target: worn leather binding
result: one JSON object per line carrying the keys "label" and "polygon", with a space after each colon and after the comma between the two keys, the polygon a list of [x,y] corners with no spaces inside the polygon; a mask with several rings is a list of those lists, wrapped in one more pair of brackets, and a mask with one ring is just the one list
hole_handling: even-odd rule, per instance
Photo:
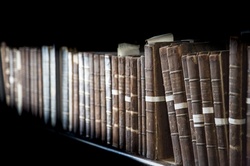
{"label": "worn leather binding", "polygon": [[247,76],[246,72],[247,68],[247,59],[246,51],[247,51],[245,43],[237,36],[230,36],[229,45],[229,161],[230,165],[237,165],[241,166],[245,165],[244,162],[245,155],[243,153],[245,146],[244,136],[245,134],[245,118],[246,104],[245,100],[246,94],[246,80]]}
{"label": "worn leather binding", "polygon": [[247,118],[246,121],[246,165],[250,165],[250,47],[248,44],[247,49],[247,56],[248,60],[247,67],[247,92],[246,105],[247,103],[246,118]]}
{"label": "worn leather binding", "polygon": [[118,69],[118,56],[113,56],[111,57],[112,63],[111,62],[112,71],[111,69],[112,73],[112,146],[118,148],[119,146],[119,109],[118,111],[119,103],[119,87],[118,80],[119,82]]}
{"label": "worn leather binding", "polygon": [[228,134],[228,105],[229,107],[228,98],[228,94],[229,66],[229,51],[227,50],[222,50],[220,51],[211,51],[209,55],[210,74],[211,76],[211,83],[213,99],[214,115],[216,128],[217,142],[219,161],[219,165],[225,166],[229,165],[229,160],[228,155],[229,149],[228,145],[229,141]]}
{"label": "worn leather binding", "polygon": [[169,124],[171,137],[172,145],[172,153],[174,160],[175,164],[180,165],[182,164],[181,148],[180,145],[179,134],[177,124],[176,115],[176,111],[174,107],[174,101],[173,94],[170,77],[168,61],[167,52],[168,54],[168,46],[164,46],[160,48],[159,49],[159,53],[161,62],[162,74],[166,101],[168,114]]}
{"label": "worn leather binding", "polygon": [[101,136],[100,140],[104,143],[106,143],[107,135],[107,131],[106,108],[106,93],[105,72],[106,74],[105,65],[105,53],[101,53],[99,58],[100,62],[100,74],[99,72],[100,80],[100,87],[99,91],[100,95],[100,111],[101,117],[100,115],[101,121]]}
{"label": "worn leather binding", "polygon": [[145,85],[146,119],[146,157],[150,159],[162,159],[167,158],[171,156],[171,152],[170,147],[171,141],[169,125],[167,112],[167,108],[165,98],[162,73],[160,58],[159,53],[159,48],[169,44],[169,42],[161,42],[157,43],[145,44],[144,48],[145,60]]}
{"label": "worn leather binding", "polygon": [[204,125],[205,131],[206,145],[207,151],[208,165],[219,165],[219,161],[217,143],[217,137],[214,116],[213,100],[211,82],[210,68],[209,61],[209,52],[205,51],[206,52],[200,52],[197,54],[198,58],[198,63],[200,83],[200,88],[202,103],[202,111],[204,118]]}

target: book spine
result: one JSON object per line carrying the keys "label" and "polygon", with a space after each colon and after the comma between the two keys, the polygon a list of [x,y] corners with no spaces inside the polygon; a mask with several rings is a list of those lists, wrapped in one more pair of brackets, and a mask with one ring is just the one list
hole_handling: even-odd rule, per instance
{"label": "book spine", "polygon": [[119,79],[118,68],[118,57],[114,55],[113,57],[112,55],[112,62],[111,66],[112,70],[112,124],[113,128],[112,133],[112,146],[116,147],[117,149],[119,146],[119,107],[119,87],[118,83]]}
{"label": "book spine", "polygon": [[79,79],[79,133],[82,137],[84,135],[85,129],[85,98],[84,99],[85,95],[85,91],[84,86],[85,88],[84,82],[85,84],[84,80],[85,78],[84,73],[85,75],[84,70],[84,56],[82,52],[80,52],[78,53],[79,69],[78,77]]}
{"label": "book spine", "polygon": [[176,114],[174,107],[173,91],[172,90],[170,77],[169,70],[168,60],[167,56],[167,52],[168,46],[164,46],[160,48],[159,51],[161,62],[162,73],[165,96],[167,107],[169,123],[171,136],[172,146],[173,151],[173,155],[175,163],[179,165],[182,164],[181,148],[180,145],[178,129],[177,125]]}
{"label": "book spine", "polygon": [[134,154],[138,154],[139,143],[138,134],[139,136],[138,124],[139,120],[138,119],[138,88],[137,69],[139,57],[131,57],[130,60],[130,93],[131,111],[131,144],[131,152]]}
{"label": "book spine", "polygon": [[30,81],[31,97],[31,111],[33,116],[37,117],[38,113],[38,87],[37,66],[37,49],[35,48],[31,48],[30,51],[30,69],[32,69],[32,72],[30,74]]}
{"label": "book spine", "polygon": [[218,52],[214,51],[210,53],[209,58],[210,69],[211,81],[213,99],[214,113],[216,129],[219,162],[221,166],[225,166],[229,165],[228,150],[228,117],[227,109],[229,104],[227,98],[228,100],[228,85],[227,87],[229,77],[228,73],[229,69],[229,56],[228,51],[222,52]]}
{"label": "book spine", "polygon": [[43,77],[42,73],[43,75],[42,64],[42,52],[41,48],[38,48],[37,51],[37,68],[38,72],[37,70],[38,76],[38,116],[41,121],[43,118]]}
{"label": "book spine", "polygon": [[247,67],[247,95],[246,102],[247,106],[246,113],[246,165],[250,165],[250,46],[248,46],[247,49],[247,56],[248,60]]}
{"label": "book spine", "polygon": [[72,69],[73,85],[73,112],[72,116],[73,120],[73,133],[75,134],[79,134],[79,63],[78,54],[77,52],[73,52],[72,56],[73,60],[72,67],[73,71]]}
{"label": "book spine", "polygon": [[95,89],[94,84],[95,86],[94,77],[95,79],[94,74],[94,53],[90,52],[89,53],[89,79],[90,79],[89,83],[90,87],[89,85],[90,91],[90,138],[93,139],[95,138]]}
{"label": "book spine", "polygon": [[136,72],[137,76],[137,101],[138,113],[137,117],[138,121],[138,151],[137,153],[142,156],[142,98],[141,94],[142,96],[141,89],[141,57],[138,57],[137,62],[137,74]]}
{"label": "book spine", "polygon": [[[50,113],[51,109],[50,104],[51,106],[50,93],[50,59],[49,50],[48,46],[43,46],[42,49],[42,60],[43,78],[43,109],[44,121],[46,125],[48,125],[50,121]],[[26,78],[26,88],[28,87],[27,82],[28,80]],[[26,59],[27,59],[26,55],[25,58]],[[28,102],[24,103],[27,104],[27,103]],[[27,96],[27,91],[26,94]],[[27,106],[26,107],[27,109]]]}
{"label": "book spine", "polygon": [[100,54],[100,92],[100,105],[101,121],[101,141],[104,143],[106,143],[107,134],[107,130],[106,107],[106,94],[105,73],[106,73],[105,66],[105,54]]}
{"label": "book spine", "polygon": [[119,56],[118,57],[118,92],[119,90],[118,98],[119,96],[118,106],[119,114],[118,112],[119,118],[119,149],[123,150],[124,148],[125,150],[125,124],[126,126],[125,121],[125,57]]}
{"label": "book spine", "polygon": [[181,58],[182,62],[183,75],[184,79],[185,88],[187,101],[187,105],[189,117],[190,127],[192,142],[194,157],[195,165],[197,166],[199,165],[197,153],[196,138],[196,134],[195,132],[193,118],[192,103],[190,91],[189,78],[187,64],[187,54],[183,54]]}
{"label": "book spine", "polygon": [[[22,69],[21,58],[21,54],[19,49],[14,49],[14,55],[16,60],[15,61],[15,77],[16,81],[15,86],[15,103],[18,114],[20,117],[22,114]],[[1,65],[1,61],[0,63]]]}
{"label": "book spine", "polygon": [[146,153],[147,149],[146,144],[147,140],[146,142],[146,108],[145,95],[146,97],[145,92],[145,57],[143,54],[140,58],[141,62],[141,78],[140,76],[141,82],[140,80],[141,84],[141,123],[142,129],[141,133],[142,139],[142,151],[141,149],[142,153],[141,151],[142,156],[146,157]]}
{"label": "book spine", "polygon": [[131,152],[131,118],[132,114],[131,109],[132,109],[131,100],[131,91],[130,72],[131,69],[130,64],[130,58],[129,56],[125,56],[125,71],[124,75],[125,83],[124,88],[125,88],[124,92],[125,98],[125,142],[126,140],[125,146],[127,152]]}
{"label": "book spine", "polygon": [[57,122],[56,123],[57,117],[57,86],[57,82],[56,78],[57,74],[56,69],[56,51],[54,46],[50,46],[49,48],[50,64],[50,95],[51,103],[50,108],[51,112],[51,123],[52,127],[55,127]]}
{"label": "book spine", "polygon": [[194,159],[194,155],[192,145],[192,143],[190,125],[188,111],[188,107],[185,89],[184,77],[183,76],[182,59],[181,61],[182,54],[179,53],[179,49],[177,44],[176,46],[173,46],[169,47],[167,55],[168,59],[169,70],[171,83],[173,94],[174,102],[174,106],[176,113],[176,117],[179,135],[181,150],[182,156],[182,160],[185,165],[195,165]]}
{"label": "book spine", "polygon": [[[20,47],[19,50],[20,50],[21,58],[21,68],[22,68],[21,72],[21,76],[22,92],[22,115],[26,114],[26,102],[25,98],[26,94],[26,86],[25,88],[26,84],[25,71],[26,60],[25,53],[25,49],[24,47]],[[42,111],[43,113],[43,110]]]}
{"label": "book spine", "polygon": [[105,57],[105,76],[105,89],[106,107],[106,127],[107,125],[106,132],[107,130],[106,135],[107,144],[112,144],[112,74],[111,57],[114,55],[110,54],[106,54]]}
{"label": "book spine", "polygon": [[217,142],[216,130],[214,116],[213,100],[211,84],[210,66],[209,63],[209,53],[207,52],[200,52],[198,55],[198,63],[200,82],[201,95],[202,103],[202,112],[204,116],[204,123],[205,131],[206,143],[207,151],[208,165],[219,165],[218,155]]}
{"label": "book spine", "polygon": [[[30,101],[31,97],[30,94],[31,96],[30,89],[30,67],[29,69],[30,61],[30,49],[29,47],[25,47],[25,53],[24,51],[25,57],[25,76],[24,78],[26,79],[25,84],[25,94],[26,94],[24,98],[25,102],[25,108],[26,114],[30,114],[30,111],[31,107],[30,109],[31,104]],[[48,124],[49,122],[49,117],[48,119],[48,123],[45,124]],[[10,102],[10,98],[7,98],[5,99],[9,99]],[[49,110],[47,113],[49,113],[50,109]],[[50,97],[47,98],[50,99]],[[49,95],[48,93],[47,95]],[[49,71],[49,68],[48,69]],[[49,108],[49,105],[48,106]]]}
{"label": "book spine", "polygon": [[84,86],[85,94],[84,92],[85,96],[85,102],[84,100],[85,104],[85,131],[86,129],[85,133],[85,137],[86,135],[87,139],[90,135],[90,129],[91,131],[90,126],[90,71],[89,56],[88,52],[85,52],[83,53],[84,57],[84,82],[85,88]]}
{"label": "book spine", "polygon": [[73,104],[73,56],[71,51],[69,51],[68,54],[68,77],[69,81],[68,79],[69,89],[69,127],[68,127],[70,132],[74,131],[73,130],[73,107],[74,109]]}
{"label": "book spine", "polygon": [[15,77],[14,70],[15,72],[14,60],[15,62],[14,55],[14,50],[11,48],[10,47],[8,52],[9,60],[9,83],[10,87],[9,85],[10,93],[10,102],[9,104],[10,108],[14,109],[15,103]]}
{"label": "book spine", "polygon": [[95,137],[97,140],[101,139],[101,115],[100,98],[100,55],[95,53],[94,56],[94,97],[95,115],[94,113],[95,119]]}
{"label": "book spine", "polygon": [[208,163],[207,153],[206,146],[206,141],[204,125],[204,115],[202,111],[202,107],[200,83],[199,73],[198,62],[197,54],[195,53],[193,54],[189,54],[187,57],[187,65],[189,76],[189,81],[191,98],[193,114],[193,118],[194,126],[196,134],[196,142],[198,158],[199,165],[207,165]]}
{"label": "book spine", "polygon": [[68,48],[66,47],[62,47],[61,50],[61,56],[60,54],[61,62],[60,68],[61,74],[61,91],[61,97],[60,101],[61,107],[60,105],[61,113],[62,129],[66,131],[70,130],[69,129],[69,70],[68,53]]}
{"label": "book spine", "polygon": [[244,165],[243,158],[243,151],[244,143],[243,141],[245,121],[245,101],[243,104],[242,102],[244,98],[245,89],[244,85],[245,77],[245,72],[244,70],[246,59],[244,47],[244,43],[240,39],[239,37],[235,36],[231,36],[229,43],[229,104],[230,102],[229,109],[229,165],[237,165],[242,166]]}
{"label": "book spine", "polygon": [[152,45],[145,45],[144,49],[145,51],[145,84],[146,94],[145,98],[146,106],[146,119],[147,153],[147,158],[152,159],[161,159],[166,158],[170,156],[170,146],[169,142],[171,142],[170,132],[167,113],[167,106],[166,106],[164,90],[161,65],[160,63],[159,48],[165,45],[165,43],[160,43]]}

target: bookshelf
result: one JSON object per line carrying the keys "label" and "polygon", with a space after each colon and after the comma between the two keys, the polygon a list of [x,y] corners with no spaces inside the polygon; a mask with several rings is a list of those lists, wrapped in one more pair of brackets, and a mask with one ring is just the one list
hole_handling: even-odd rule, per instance
{"label": "bookshelf", "polygon": [[[209,20],[213,20],[209,30],[207,30],[207,21],[197,20],[194,21],[196,26],[189,25],[187,21],[171,25],[165,24],[158,26],[151,27],[145,22],[155,17],[152,16],[146,19],[143,14],[138,15],[140,21],[138,24],[131,26],[118,21],[114,18],[109,17],[113,12],[104,14],[98,12],[100,17],[95,17],[89,18],[85,16],[81,17],[83,14],[87,14],[88,12],[80,14],[80,12],[73,14],[69,14],[66,18],[73,18],[69,20],[64,20],[63,12],[59,12],[58,15],[55,15],[48,11],[48,16],[51,14],[53,19],[46,22],[40,22],[48,17],[46,15],[37,16],[35,20],[31,21],[31,18],[23,22],[23,26],[19,28],[14,28],[15,23],[10,21],[6,22],[6,26],[1,27],[0,35],[0,39],[6,42],[9,46],[14,47],[18,46],[39,47],[43,45],[55,45],[56,50],[63,46],[67,46],[71,48],[75,48],[80,51],[115,52],[117,48],[117,43],[124,42],[139,44],[142,51],[145,43],[145,39],[152,36],[168,32],[171,32],[175,35],[176,39],[187,39],[210,40],[222,43],[227,42],[230,35],[238,34],[241,31],[249,28],[245,18],[232,20],[229,23],[226,19],[220,22],[220,26],[211,26],[214,25],[218,25],[215,22],[222,20],[225,16],[220,16],[216,18],[209,18]],[[139,156],[124,152],[111,146],[104,146],[86,139],[82,139],[77,135],[66,133],[60,131],[45,127],[46,133],[52,133],[58,137],[72,140],[72,142],[78,142],[75,144],[84,144],[93,149],[100,149],[101,153],[116,154],[113,156],[108,157],[111,161],[113,157],[122,156],[124,162],[131,162],[135,165],[145,164],[146,165],[167,165],[171,166],[175,164],[170,161],[153,161]],[[15,122],[12,118],[15,114],[8,115],[8,122],[4,119],[2,126],[6,123]],[[13,137],[17,137],[10,133],[14,126],[9,127],[11,128],[3,130]],[[154,20],[154,23],[161,22],[166,18],[162,16]],[[167,21],[171,22],[178,18],[178,17],[172,17]],[[117,16],[119,17],[126,18],[126,14]],[[134,18],[131,20],[136,22],[138,18]],[[18,129],[21,135],[23,129]],[[33,131],[33,129],[25,132],[27,133]],[[83,20],[82,24],[76,24]],[[33,128],[40,127],[40,125],[35,126]],[[5,107],[7,111],[10,108]],[[10,139],[15,142],[14,138]],[[233,24],[238,26],[230,26]],[[99,21],[106,19],[106,21]],[[20,118],[13,118],[16,120]]]}

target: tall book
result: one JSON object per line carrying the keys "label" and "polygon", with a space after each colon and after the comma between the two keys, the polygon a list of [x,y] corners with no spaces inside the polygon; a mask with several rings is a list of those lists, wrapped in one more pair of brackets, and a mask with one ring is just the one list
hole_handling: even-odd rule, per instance
{"label": "tall book", "polygon": [[90,79],[89,83],[90,87],[89,85],[90,91],[90,138],[93,139],[95,138],[95,89],[93,88],[95,88],[94,84],[95,86],[94,77],[95,79],[94,74],[94,54],[93,52],[89,52],[89,81]]}
{"label": "tall book", "polygon": [[187,67],[189,75],[190,94],[191,94],[192,107],[193,117],[194,127],[196,135],[196,140],[197,154],[199,165],[208,165],[207,151],[206,148],[206,141],[204,123],[204,115],[202,111],[202,103],[201,92],[199,74],[198,62],[198,58],[197,53],[190,53],[187,57]]}
{"label": "tall book", "polygon": [[112,83],[112,146],[116,147],[114,148],[119,148],[119,108],[118,110],[119,104],[119,88],[118,81],[119,83],[118,66],[118,57],[119,56],[115,55],[111,57],[111,65]]}
{"label": "tall book", "polygon": [[78,52],[79,69],[78,75],[79,83],[79,134],[82,136],[84,136],[85,128],[85,76],[84,69],[85,71],[84,64],[84,53],[82,52]]}
{"label": "tall book", "polygon": [[188,114],[189,116],[190,128],[192,143],[194,158],[195,165],[198,166],[199,164],[198,162],[196,142],[196,135],[194,127],[193,119],[192,106],[191,94],[190,91],[189,78],[187,66],[187,58],[188,54],[183,54],[181,58],[182,62],[183,76],[185,87],[187,103]]}
{"label": "tall book", "polygon": [[142,156],[142,101],[141,84],[141,57],[144,53],[142,52],[140,56],[139,58],[138,56],[137,65],[137,99],[138,107],[137,105],[138,109],[138,115],[136,116],[138,116],[137,120],[138,118],[138,150],[138,154]]}
{"label": "tall book", "polygon": [[99,93],[100,91],[100,104],[101,122],[101,141],[104,143],[106,143],[107,133],[107,121],[106,116],[107,118],[106,111],[106,102],[107,98],[106,97],[106,84],[105,75],[106,71],[105,66],[105,53],[102,53],[98,56],[100,56],[100,88]]}
{"label": "tall book", "polygon": [[98,140],[102,139],[101,138],[101,110],[100,90],[100,57],[99,53],[93,53],[94,63],[94,111],[94,115],[95,137]]}
{"label": "tall book", "polygon": [[90,71],[89,56],[88,52],[83,52],[84,62],[84,96],[85,112],[85,135],[82,136],[89,137],[90,135]]}
{"label": "tall book", "polygon": [[141,65],[140,69],[141,73],[140,72],[141,78],[140,76],[141,82],[140,80],[141,84],[141,155],[145,157],[146,157],[146,153],[147,149],[146,144],[147,140],[146,142],[146,110],[145,93],[145,55],[143,55],[140,57]]}
{"label": "tall book", "polygon": [[247,106],[246,115],[246,165],[250,165],[250,46],[247,46],[247,59],[248,57],[247,66],[247,76],[248,74],[247,80],[248,78],[247,83],[247,95],[246,102]]}
{"label": "tall book", "polygon": [[4,71],[3,73],[4,69],[3,66],[2,51],[0,51],[0,99],[1,105],[5,105],[6,104],[5,95],[5,91],[4,76]]}
{"label": "tall book", "polygon": [[173,93],[171,83],[169,69],[167,53],[168,53],[168,46],[164,46],[160,48],[159,47],[159,52],[161,64],[163,81],[165,96],[167,107],[168,115],[170,130],[171,135],[172,147],[174,147],[172,151],[175,164],[179,165],[182,164],[181,150],[180,146],[179,135],[177,124],[175,108],[174,109],[174,104]]}
{"label": "tall book", "polygon": [[9,67],[10,63],[9,65],[9,59],[8,52],[9,48],[5,42],[2,42],[1,45],[1,56],[2,62],[1,66],[2,64],[3,74],[3,78],[5,90],[5,101],[7,105],[8,107],[10,103],[10,90],[9,75],[10,71]]}
{"label": "tall book", "polygon": [[14,52],[13,48],[9,48],[8,55],[7,55],[9,58],[9,82],[10,88],[9,86],[10,90],[10,105],[9,103],[10,108],[14,109],[15,103],[15,71],[14,73],[15,69],[15,59]]}
{"label": "tall book", "polygon": [[228,144],[229,146],[228,129],[228,108],[229,104],[228,99],[228,94],[229,66],[229,51],[227,50],[223,50],[219,51],[211,51],[209,55],[210,74],[211,76],[211,83],[213,99],[214,117],[216,129],[217,141],[218,150],[219,162],[220,165],[225,166],[229,165],[229,160],[228,155],[229,150]]}
{"label": "tall book", "polygon": [[230,36],[229,45],[229,104],[229,160],[229,165],[237,165],[241,166],[245,165],[245,156],[243,153],[245,146],[244,136],[245,132],[244,130],[245,124],[246,104],[245,100],[246,94],[246,78],[247,74],[246,73],[247,63],[246,46],[244,42],[237,36]]}
{"label": "tall book", "polygon": [[50,46],[49,49],[50,65],[50,95],[51,103],[50,107],[51,119],[51,125],[52,127],[56,127],[57,119],[57,78],[57,70],[56,53],[55,46]]}
{"label": "tall book", "polygon": [[79,134],[79,63],[78,52],[74,51],[73,50],[72,56],[73,60],[72,67],[72,75],[73,81],[72,79],[73,87],[73,111],[72,115],[73,123],[73,133],[77,135]]}
{"label": "tall book", "polygon": [[[38,117],[42,123],[43,115],[43,79],[42,72],[43,74],[42,65],[42,51],[41,47],[38,47],[37,50],[37,68],[38,72],[37,70],[38,77],[37,75],[38,87]],[[18,57],[17,60],[18,62]]]}
{"label": "tall book", "polygon": [[111,53],[112,54],[106,53],[105,56],[104,60],[105,76],[105,93],[106,105],[105,103],[106,109],[106,136],[107,144],[112,144],[112,109],[112,56],[116,56],[115,55]]}
{"label": "tall book", "polygon": [[30,89],[31,105],[31,112],[33,116],[37,117],[38,113],[38,80],[37,60],[37,48],[33,47],[34,48],[30,48],[30,62],[29,66],[31,70],[32,68],[32,72],[30,72]]}
{"label": "tall book", "polygon": [[74,109],[73,104],[73,54],[71,50],[69,50],[67,56],[68,54],[68,91],[69,95],[68,93],[69,101],[69,115],[68,113],[69,119],[69,126],[68,128],[71,133],[73,130],[73,107]]}
{"label": "tall book", "polygon": [[[42,73],[43,79],[43,109],[44,121],[47,126],[50,122],[51,112],[51,97],[50,92],[51,94],[50,85],[50,61],[49,46],[42,46],[42,65],[43,75]],[[27,78],[26,81],[28,81]],[[27,84],[26,85],[27,87]]]}
{"label": "tall book", "polygon": [[[161,65],[159,53],[159,48],[163,46],[168,45],[173,39],[173,34],[167,34],[167,40],[164,42],[156,42],[151,40],[152,38],[145,40],[148,42],[144,45],[145,63],[145,98],[146,108],[145,106],[146,112],[146,145],[147,149],[146,150],[146,157],[153,160],[158,159],[165,159],[171,156],[170,150],[171,148],[171,139],[167,112],[167,108],[165,98]],[[159,36],[159,41],[161,38]]]}
{"label": "tall book", "polygon": [[64,46],[60,48],[60,71],[60,103],[61,119],[62,130],[67,131],[69,130],[69,73],[68,52],[68,48],[65,46]]}
{"label": "tall book", "polygon": [[213,99],[211,81],[210,67],[209,60],[209,55],[210,53],[206,51],[207,52],[199,52],[197,56],[198,56],[198,63],[200,83],[200,87],[202,103],[202,111],[204,118],[204,125],[205,131],[206,145],[207,151],[208,165],[219,165],[219,161],[217,145],[217,137],[215,123],[214,117],[215,119],[213,104]]}

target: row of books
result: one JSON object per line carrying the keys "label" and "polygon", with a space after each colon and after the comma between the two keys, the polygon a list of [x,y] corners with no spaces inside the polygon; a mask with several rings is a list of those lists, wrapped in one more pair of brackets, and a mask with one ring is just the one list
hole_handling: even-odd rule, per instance
{"label": "row of books", "polygon": [[160,161],[167,165],[241,165],[250,164],[250,122],[247,118],[250,114],[250,86],[249,74],[250,68],[250,44],[240,36],[231,36],[225,45],[204,41],[182,40],[175,41],[172,34],[164,34],[146,40],[142,53],[139,46],[125,43],[119,44],[117,52],[104,52],[86,51],[80,52],[65,46],[58,49],[54,46],[12,48],[2,42],[1,49],[1,63],[0,99],[10,107],[15,108],[20,116],[24,114],[30,114],[52,128],[59,128],[76,136],[103,144],[134,155],[156,161]]}

